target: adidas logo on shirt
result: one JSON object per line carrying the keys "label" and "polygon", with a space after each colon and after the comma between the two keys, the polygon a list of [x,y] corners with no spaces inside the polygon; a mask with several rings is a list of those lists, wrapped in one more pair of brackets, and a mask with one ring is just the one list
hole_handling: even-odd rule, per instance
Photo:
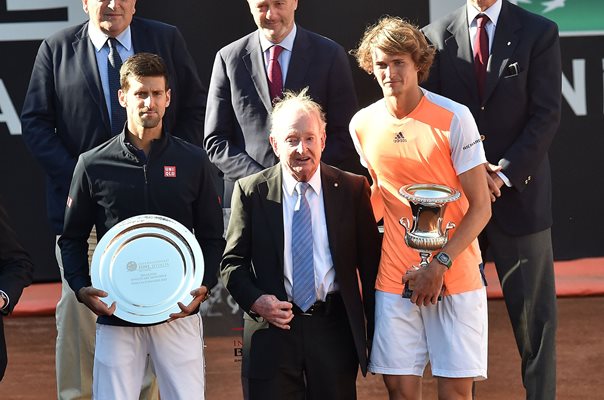
{"label": "adidas logo on shirt", "polygon": [[396,143],[402,143],[407,142],[407,141],[402,132],[398,132],[395,136],[393,142]]}

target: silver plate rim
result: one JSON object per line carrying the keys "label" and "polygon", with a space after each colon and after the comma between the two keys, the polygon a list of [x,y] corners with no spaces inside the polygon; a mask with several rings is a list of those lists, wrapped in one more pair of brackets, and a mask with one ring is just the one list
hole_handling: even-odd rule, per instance
{"label": "silver plate rim", "polygon": [[[107,231],[98,243],[92,257],[91,270],[91,278],[93,287],[106,291],[110,295],[100,300],[109,306],[115,301],[117,305],[114,315],[122,320],[138,324],[151,324],[158,323],[168,320],[170,314],[180,312],[177,302],[188,304],[192,299],[190,291],[200,286],[202,282],[205,268],[202,251],[193,233],[177,221],[165,216],[153,214],[144,214],[129,218],[120,222]],[[110,266],[106,264],[115,257],[110,252],[124,240],[138,234],[142,237],[146,237],[146,233],[161,236],[162,232],[172,240],[179,240],[186,251],[182,251],[180,246],[177,250],[186,261],[192,263],[183,267],[185,273],[178,287],[178,293],[173,293],[163,301],[170,301],[156,308],[144,305],[130,304],[119,296],[119,290],[113,290],[118,286],[110,284],[110,280],[103,276]]]}

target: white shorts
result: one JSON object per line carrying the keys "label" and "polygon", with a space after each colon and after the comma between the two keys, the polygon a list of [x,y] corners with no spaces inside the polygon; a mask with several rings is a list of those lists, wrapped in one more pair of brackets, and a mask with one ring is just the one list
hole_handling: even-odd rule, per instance
{"label": "white shorts", "polygon": [[197,314],[156,325],[135,327],[97,324],[96,341],[93,375],[93,400],[117,400],[138,399],[146,365],[149,355],[154,363],[161,399],[198,400],[205,398],[205,366],[203,354],[203,329],[201,315]]}
{"label": "white shorts", "polygon": [[376,291],[375,331],[369,365],[369,372],[390,375],[411,375],[422,376],[429,359],[433,376],[452,378],[464,378],[471,377],[477,380],[487,379],[488,335],[488,321],[486,289],[482,288],[477,290],[443,297],[439,304],[419,307],[397,294]]}

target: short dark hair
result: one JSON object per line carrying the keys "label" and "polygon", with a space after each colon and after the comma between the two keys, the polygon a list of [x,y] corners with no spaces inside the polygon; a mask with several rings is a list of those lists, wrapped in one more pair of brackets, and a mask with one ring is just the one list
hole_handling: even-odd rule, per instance
{"label": "short dark hair", "polygon": [[120,85],[122,90],[128,90],[129,86],[128,78],[132,76],[136,78],[145,77],[156,77],[160,76],[164,77],[166,85],[166,91],[169,87],[167,68],[162,58],[156,54],[148,53],[137,53],[126,60],[120,68]]}
{"label": "short dark hair", "polygon": [[356,58],[359,66],[369,74],[373,74],[373,62],[372,57],[374,48],[378,48],[388,55],[407,54],[411,57],[418,68],[418,82],[421,83],[428,78],[429,71],[434,58],[435,49],[429,45],[426,39],[418,27],[398,17],[384,16],[377,23],[367,28],[356,49],[350,52]]}

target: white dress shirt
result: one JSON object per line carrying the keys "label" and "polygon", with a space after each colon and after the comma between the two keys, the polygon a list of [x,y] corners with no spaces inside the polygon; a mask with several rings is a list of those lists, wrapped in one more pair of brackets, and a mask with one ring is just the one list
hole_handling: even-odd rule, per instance
{"label": "white dress shirt", "polygon": [[[315,285],[317,300],[324,301],[328,293],[338,290],[328,239],[324,202],[322,194],[320,166],[308,182],[310,186],[306,192],[306,196],[311,212],[313,240],[313,250]],[[284,239],[284,282],[289,301],[293,300],[292,293],[293,274],[292,265],[292,223],[294,210],[297,205],[297,195],[295,188],[297,182],[282,166],[282,192]]]}
{"label": "white dress shirt", "polygon": [[283,88],[285,86],[289,64],[291,57],[297,29],[296,25],[294,24],[293,28],[289,34],[279,43],[273,43],[266,38],[260,31],[258,31],[261,47],[264,57],[265,71],[268,71],[269,55],[269,50],[272,46],[277,45],[281,46],[284,49],[281,53],[278,58],[282,73]]}
{"label": "white dress shirt", "polygon": [[497,0],[493,5],[483,12],[481,12],[472,5],[470,1],[468,1],[467,10],[467,16],[470,39],[470,42],[474,53],[474,43],[477,30],[477,25],[476,16],[480,14],[486,15],[490,18],[485,27],[489,40],[489,53],[490,55],[496,28],[502,5],[501,0]]}
{"label": "white dress shirt", "polygon": [[[105,34],[91,24],[90,22],[88,25],[88,33],[96,51],[96,57],[98,69],[109,116],[111,119],[111,105],[109,89],[107,60],[109,55],[109,48],[105,45],[109,36]],[[116,37],[118,43],[117,48],[123,63],[128,58],[134,54],[132,43],[130,25],[123,32]]]}

